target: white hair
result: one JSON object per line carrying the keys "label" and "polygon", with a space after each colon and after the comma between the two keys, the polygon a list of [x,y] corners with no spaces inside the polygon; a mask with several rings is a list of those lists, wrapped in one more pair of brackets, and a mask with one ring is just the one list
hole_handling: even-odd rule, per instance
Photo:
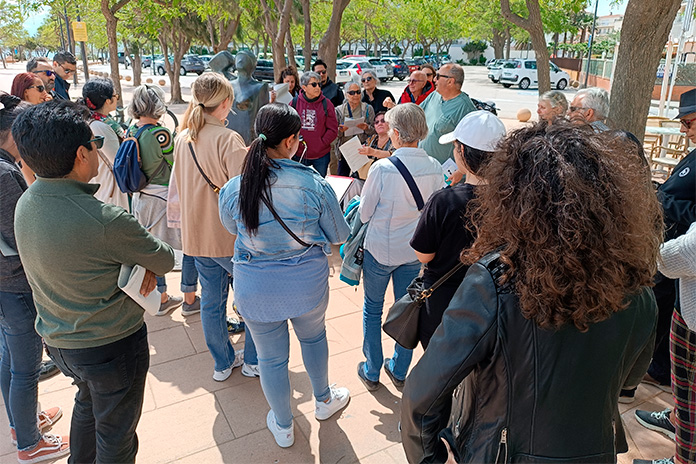
{"label": "white hair", "polygon": [[607,91],[603,89],[595,87],[583,89],[576,94],[577,97],[583,97],[582,103],[585,108],[593,109],[597,118],[601,120],[605,119],[608,115],[610,106],[609,95]]}
{"label": "white hair", "polygon": [[424,111],[420,106],[412,103],[399,104],[385,113],[385,121],[389,124],[390,130],[397,130],[399,138],[403,143],[410,143],[422,140],[428,135],[428,128]]}

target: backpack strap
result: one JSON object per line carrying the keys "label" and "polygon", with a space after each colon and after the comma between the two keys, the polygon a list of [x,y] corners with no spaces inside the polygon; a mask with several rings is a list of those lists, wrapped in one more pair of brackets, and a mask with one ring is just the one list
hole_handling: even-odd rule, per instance
{"label": "backpack strap", "polygon": [[413,196],[417,206],[418,211],[422,210],[424,206],[423,198],[414,179],[411,174],[401,160],[396,157],[391,156],[387,158],[387,159],[394,164],[399,171],[406,182]]}
{"label": "backpack strap", "polygon": [[297,102],[298,96],[299,95],[295,95],[292,100],[290,106],[291,106],[296,109]]}
{"label": "backpack strap", "polygon": [[327,106],[326,98],[324,98],[320,101],[322,101],[323,111],[324,109],[325,117],[329,116],[328,115]]}
{"label": "backpack strap", "polygon": [[152,127],[156,127],[152,124],[146,124],[136,130],[137,131],[133,137],[137,139],[138,139],[143,132],[148,129]]}

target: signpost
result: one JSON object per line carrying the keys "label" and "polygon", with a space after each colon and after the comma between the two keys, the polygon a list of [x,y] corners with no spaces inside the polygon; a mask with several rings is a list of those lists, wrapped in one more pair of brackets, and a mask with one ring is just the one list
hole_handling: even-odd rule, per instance
{"label": "signpost", "polygon": [[83,69],[85,77],[85,82],[89,80],[88,63],[85,43],[88,42],[87,27],[85,22],[81,22],[79,13],[76,20],[78,21],[72,23],[72,27],[73,35],[75,42],[80,42],[81,52],[82,57],[83,61]]}

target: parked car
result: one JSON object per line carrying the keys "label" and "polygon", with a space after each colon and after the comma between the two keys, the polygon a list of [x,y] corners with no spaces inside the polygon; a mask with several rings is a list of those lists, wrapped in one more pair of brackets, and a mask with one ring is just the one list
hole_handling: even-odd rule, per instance
{"label": "parked car", "polygon": [[[520,89],[527,89],[531,86],[538,86],[537,71],[537,67],[536,60],[526,59],[520,59],[504,65],[502,75],[501,73],[500,82],[506,89],[514,85],[518,85]],[[551,86],[559,90],[565,89],[570,81],[570,76],[564,71],[557,67],[554,63],[550,62],[550,76]]]}
{"label": "parked car", "polygon": [[394,76],[401,81],[410,75],[409,68],[405,61],[399,58],[391,57],[383,57],[382,60],[387,61],[392,64]]}
{"label": "parked car", "polygon": [[213,55],[198,55],[199,59],[203,62],[207,70],[208,68],[209,70],[209,64],[210,60],[215,56]]}
{"label": "parked car", "polygon": [[503,63],[509,60],[501,59],[490,59],[486,64],[487,69],[491,70],[494,67],[498,66],[502,66]]}
{"label": "parked car", "polygon": [[152,66],[153,59],[154,60],[161,59],[161,55],[154,55],[156,56],[150,55],[144,55],[142,58],[142,68],[148,68]]}
{"label": "parked car", "polygon": [[130,57],[127,57],[124,52],[119,52],[117,53],[118,59],[118,63],[126,65],[126,68],[131,62],[131,61]]}
{"label": "parked car", "polygon": [[256,67],[252,75],[255,79],[267,81],[274,82],[274,70],[273,61],[268,59],[258,59]]}
{"label": "parked car", "polygon": [[394,78],[393,68],[389,62],[376,58],[368,58],[368,62],[374,66],[377,72],[377,75],[381,82],[386,82]]}
{"label": "parked car", "polygon": [[429,63],[422,57],[415,57],[417,58],[413,58],[414,62],[418,65],[419,69],[422,69],[422,66]]}
{"label": "parked car", "polygon": [[354,79],[358,79],[364,70],[368,70],[377,74],[375,67],[367,61],[337,60],[336,84],[342,85]]}
{"label": "parked car", "polygon": [[407,64],[409,69],[409,75],[414,71],[420,70],[420,66],[411,58],[408,58],[404,60]]}
{"label": "parked car", "polygon": [[[180,65],[180,75],[184,76],[189,72],[194,72],[199,75],[201,75],[205,69],[205,63],[196,55],[187,54],[183,56]],[[160,75],[165,75],[166,71],[164,63],[164,56],[162,58],[154,61],[154,65],[156,72]],[[173,62],[173,57],[169,55],[169,61],[171,65]]]}
{"label": "parked car", "polygon": [[371,71],[375,73],[376,77],[382,82],[386,82],[388,80],[388,76],[385,64],[373,64],[370,60],[375,60],[380,63],[381,63],[378,59],[370,58],[363,56],[359,56],[351,55],[346,57],[342,58],[342,61],[357,63],[361,63],[361,69],[366,66],[363,65],[366,64],[371,67]]}
{"label": "parked car", "polygon": [[508,60],[495,60],[499,63],[491,63],[488,74],[488,78],[494,83],[498,83],[502,74],[504,65],[510,61]]}

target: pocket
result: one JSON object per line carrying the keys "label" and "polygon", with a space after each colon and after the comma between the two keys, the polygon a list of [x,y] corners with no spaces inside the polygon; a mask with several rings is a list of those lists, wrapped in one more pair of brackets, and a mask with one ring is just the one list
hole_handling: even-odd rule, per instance
{"label": "pocket", "polygon": [[101,394],[108,394],[120,391],[129,387],[131,383],[128,373],[126,357],[126,354],[122,354],[109,361],[97,364],[77,364],[73,365],[73,369],[80,379],[87,383],[90,389]]}

